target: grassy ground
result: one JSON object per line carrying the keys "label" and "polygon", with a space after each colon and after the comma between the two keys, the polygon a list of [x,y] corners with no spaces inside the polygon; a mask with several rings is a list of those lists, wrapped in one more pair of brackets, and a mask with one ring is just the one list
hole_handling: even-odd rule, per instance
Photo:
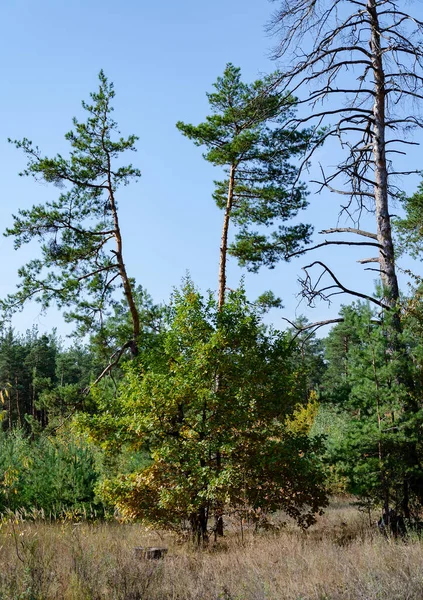
{"label": "grassy ground", "polygon": [[[303,533],[289,525],[281,529],[256,535],[247,530],[242,541],[239,531],[234,528],[220,545],[200,550],[171,536],[146,531],[137,525],[56,523],[30,522],[3,523],[0,530],[0,600],[265,600],[381,600],[423,600],[423,543],[418,540],[401,541],[387,540],[369,526],[368,518],[345,502],[336,502],[312,529]],[[135,546],[168,546],[169,552],[165,559],[158,561],[143,561],[134,557]]]}

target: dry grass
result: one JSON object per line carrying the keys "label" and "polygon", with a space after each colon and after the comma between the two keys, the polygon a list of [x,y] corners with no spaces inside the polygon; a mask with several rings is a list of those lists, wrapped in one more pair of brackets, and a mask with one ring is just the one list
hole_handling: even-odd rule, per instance
{"label": "dry grass", "polygon": [[[242,543],[239,533],[233,530],[219,546],[200,550],[186,543],[181,545],[175,537],[148,532],[136,525],[71,523],[59,524],[20,522],[16,524],[4,523],[0,531],[0,600],[237,600],[381,600],[423,600],[423,544],[417,540],[404,542],[385,539],[369,527],[366,517],[345,503],[337,502],[313,529],[303,533],[288,525],[282,530],[255,535],[247,530]],[[158,561],[136,560],[133,547],[164,545],[170,548],[166,559]]]}

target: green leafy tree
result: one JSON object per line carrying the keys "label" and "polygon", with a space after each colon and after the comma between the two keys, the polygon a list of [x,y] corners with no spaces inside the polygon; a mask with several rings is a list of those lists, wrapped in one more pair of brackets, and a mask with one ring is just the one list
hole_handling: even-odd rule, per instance
{"label": "green leafy tree", "polygon": [[[189,282],[182,292],[176,293],[164,327],[152,348],[130,365],[119,396],[113,405],[109,403],[92,418],[82,417],[94,437],[104,442],[107,436],[120,446],[123,441],[137,450],[149,448],[149,464],[130,473],[106,480],[102,486],[102,496],[117,505],[123,516],[167,527],[181,527],[184,521],[190,524],[192,534],[199,542],[207,539],[209,518],[224,510],[255,514],[283,509],[305,527],[314,522],[314,514],[327,504],[319,458],[321,441],[290,429],[287,422],[302,401],[301,376],[293,364],[288,338],[285,334],[266,330],[262,323],[258,310],[247,302],[242,291],[231,293],[222,309],[211,296],[204,300]],[[219,373],[219,386],[214,385]]]}
{"label": "green leafy tree", "polygon": [[[55,376],[49,379],[39,380],[38,384],[45,384],[39,396],[38,405],[47,415],[50,428],[55,430],[70,413],[81,409],[91,412],[95,405],[88,398],[88,390],[92,395],[94,386],[107,376],[100,392],[109,398],[116,393],[119,382],[123,375],[123,366],[127,359],[122,352],[125,348],[125,341],[131,338],[132,328],[131,316],[125,299],[113,304],[110,316],[103,321],[102,327],[91,336],[87,345],[75,344],[67,349],[60,348],[55,359]],[[154,337],[161,328],[164,308],[154,303],[151,296],[139,285],[134,290],[134,297],[140,321],[140,336],[138,345],[140,349],[150,347],[154,342]],[[108,364],[104,366],[105,360]]]}
{"label": "green leafy tree", "polygon": [[15,249],[35,239],[40,243],[41,256],[30,261],[19,270],[20,280],[17,292],[6,299],[2,305],[7,314],[21,309],[27,300],[34,299],[45,309],[53,302],[65,310],[66,319],[77,323],[79,334],[91,332],[95,323],[100,323],[114,301],[116,288],[121,287],[131,316],[131,332],[126,344],[136,354],[140,329],[139,316],[134,296],[134,284],[127,272],[123,255],[123,243],[119,219],[117,193],[119,188],[140,177],[140,171],[132,165],[123,166],[121,156],[128,151],[135,151],[136,136],[120,137],[116,122],[112,119],[114,88],[101,70],[99,77],[99,90],[91,95],[91,103],[82,102],[82,106],[88,114],[86,123],[73,119],[74,128],[65,136],[71,147],[68,159],[59,154],[53,158],[43,156],[40,150],[27,139],[13,142],[16,147],[22,150],[28,160],[27,167],[21,174],[56,185],[62,190],[57,199],[19,211],[6,235],[14,237]]}
{"label": "green leafy tree", "polygon": [[[207,95],[212,112],[199,126],[177,122],[178,129],[198,146],[206,148],[204,158],[211,163],[224,169],[227,178],[215,182],[214,199],[218,207],[225,212],[220,247],[219,286],[218,302],[220,308],[224,304],[226,285],[226,265],[228,252],[238,258],[241,264],[249,263],[254,268],[264,262],[272,265],[300,247],[302,243],[308,241],[311,231],[311,226],[302,224],[288,226],[283,224],[307,206],[305,186],[300,183],[296,184],[298,177],[298,169],[288,161],[303,153],[310,139],[310,131],[289,129],[285,124],[292,116],[296,100],[289,94],[281,92],[276,85],[277,74],[248,84],[241,82],[241,70],[228,63],[222,77],[218,78],[214,85],[215,91]],[[231,222],[239,227],[234,243],[229,246],[229,227]],[[273,228],[270,234],[265,230],[269,227]]]}

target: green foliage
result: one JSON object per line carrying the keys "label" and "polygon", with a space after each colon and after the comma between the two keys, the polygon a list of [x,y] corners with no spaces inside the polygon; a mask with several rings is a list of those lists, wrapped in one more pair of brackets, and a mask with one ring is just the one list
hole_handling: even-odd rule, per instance
{"label": "green foliage", "polygon": [[[322,400],[332,403],[341,419],[340,425],[342,434],[333,439],[330,434],[329,457],[347,478],[349,491],[365,499],[388,506],[390,502],[408,518],[411,508],[423,505],[423,479],[421,474],[423,413],[419,399],[421,395],[421,378],[419,374],[421,367],[421,344],[403,320],[404,329],[399,340],[397,332],[391,321],[394,317],[387,312],[382,315],[375,315],[368,305],[359,304],[343,309],[344,322],[334,328],[327,339],[328,370],[323,381],[321,394]],[[407,358],[404,354],[403,348],[407,348]]]}
{"label": "green foliage", "polygon": [[[42,436],[35,440],[28,438],[22,430],[17,429],[12,432],[0,433],[0,513],[6,510],[31,509],[41,510],[52,515],[72,511],[87,512],[96,503],[94,491],[95,484],[99,477],[99,468],[93,451],[82,439],[74,438],[68,433],[66,437],[52,438]],[[98,505],[100,512],[102,507]]]}
{"label": "green foliage", "polygon": [[312,391],[310,394],[310,398],[307,404],[299,404],[296,408],[293,413],[286,421],[288,431],[295,433],[300,433],[308,435],[312,429],[319,410],[319,404],[316,392]]}
{"label": "green foliage", "polygon": [[3,411],[2,426],[10,430],[21,427],[31,429],[34,433],[52,423],[56,417],[62,417],[81,401],[81,390],[89,384],[94,366],[93,358],[84,347],[73,346],[64,349],[55,333],[48,335],[39,335],[35,327],[24,335],[17,335],[12,329],[6,330],[0,336],[0,407]]}
{"label": "green foliage", "polygon": [[[303,154],[311,137],[311,131],[291,129],[285,124],[292,118],[296,100],[288,93],[281,92],[278,86],[279,72],[249,84],[241,82],[241,70],[229,63],[214,85],[215,91],[207,95],[212,112],[199,126],[177,122],[178,129],[198,146],[205,147],[204,158],[216,166],[223,167],[228,178],[216,182],[213,196],[218,207],[224,210],[227,206],[231,171],[234,176],[233,197],[230,220],[239,228],[236,238],[229,249],[230,254],[236,256],[240,263],[255,271],[263,264],[273,267],[278,260],[299,249],[303,242],[307,242],[311,233],[311,226],[302,224],[286,226],[282,224],[293,217],[307,205],[305,186],[298,182],[298,169],[288,161]],[[273,229],[269,234],[266,228]]]}
{"label": "green foliage", "polygon": [[405,218],[397,218],[393,220],[394,228],[398,235],[399,241],[398,247],[399,251],[407,251],[415,258],[421,259],[423,251],[423,181],[419,186],[417,191],[410,197],[403,195],[402,200],[403,207],[405,211]]}
{"label": "green foliage", "polygon": [[[89,347],[90,353],[97,359],[100,364],[106,359],[109,360],[116,349],[122,347],[127,340],[131,338],[133,325],[127,303],[124,299],[114,303],[109,317],[103,321],[101,328],[90,336]],[[156,304],[153,300],[150,294],[141,286],[134,285],[133,292],[134,301],[138,312],[140,324],[140,332],[139,345],[147,347],[153,343],[155,336],[162,326],[163,317],[166,307]]]}
{"label": "green foliage", "polygon": [[223,507],[227,510],[273,511],[283,508],[303,526],[312,524],[315,514],[326,502],[319,457],[321,442],[302,433],[290,431],[285,422],[302,400],[301,374],[293,364],[286,334],[266,330],[255,307],[247,302],[243,291],[232,292],[220,312],[212,296],[203,299],[189,281],[181,292],[176,292],[163,329],[158,335],[155,345],[127,367],[127,374],[116,402],[98,405],[99,412],[90,420],[85,416],[85,424],[97,439],[104,440],[106,435],[137,450],[149,448],[150,464],[125,475],[105,480],[102,486],[103,497],[117,504],[122,515],[167,527],[180,527],[186,519],[197,536],[207,536],[207,519]]}
{"label": "green foliage", "polygon": [[293,326],[287,330],[291,338],[291,343],[294,360],[303,373],[304,391],[304,402],[308,402],[310,397],[314,394],[321,383],[322,377],[326,370],[326,365],[324,359],[324,347],[323,340],[317,338],[314,327],[308,328],[309,323],[305,317],[300,317],[294,321]]}
{"label": "green foliage", "polygon": [[140,177],[140,171],[131,165],[121,166],[121,154],[127,151],[135,151],[136,136],[118,137],[117,123],[113,120],[111,103],[115,94],[113,86],[100,71],[98,92],[91,94],[92,103],[81,102],[88,115],[86,123],[73,119],[74,128],[65,137],[71,148],[68,159],[59,154],[53,158],[43,156],[40,150],[27,139],[12,142],[25,153],[28,163],[21,175],[51,183],[63,190],[55,201],[47,201],[30,209],[19,210],[12,227],[5,234],[14,237],[15,249],[35,239],[40,242],[41,256],[31,260],[19,270],[20,281],[17,292],[9,296],[2,304],[6,315],[22,308],[29,298],[40,303],[43,309],[54,303],[65,310],[65,319],[77,322],[80,335],[91,331],[96,319],[107,313],[121,274],[121,248],[111,254],[110,241],[120,236],[114,194],[120,186]]}
{"label": "green foliage", "polygon": [[325,356],[327,363],[327,367],[320,388],[324,400],[335,405],[340,404],[344,404],[349,396],[351,385],[349,377],[350,374],[349,365],[350,358],[349,353],[352,347],[360,345],[360,340],[359,333],[355,324],[358,318],[357,314],[354,307],[342,307],[340,315],[346,320],[338,324],[332,329],[325,341]]}

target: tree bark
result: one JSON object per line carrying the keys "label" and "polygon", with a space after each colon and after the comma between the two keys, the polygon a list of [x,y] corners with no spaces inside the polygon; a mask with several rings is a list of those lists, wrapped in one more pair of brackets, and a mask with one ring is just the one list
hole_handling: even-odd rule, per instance
{"label": "tree bark", "polygon": [[374,189],[376,222],[377,228],[377,238],[380,245],[379,258],[381,279],[384,290],[384,300],[391,307],[395,305],[399,298],[399,288],[395,269],[394,252],[388,201],[388,173],[386,157],[386,123],[385,112],[387,96],[381,44],[381,33],[376,0],[368,0],[367,7],[371,25],[371,38],[370,43],[375,86],[375,96],[373,108],[373,151],[375,170],[375,184]]}
{"label": "tree bark", "polygon": [[233,163],[230,168],[229,179],[227,202],[225,212],[222,232],[220,250],[219,281],[218,306],[218,310],[221,310],[225,302],[226,280],[226,270],[228,241],[228,235],[230,219],[233,203],[234,187],[236,166]]}
{"label": "tree bark", "polygon": [[[225,209],[224,219],[221,238],[220,253],[219,276],[218,301],[218,311],[221,311],[225,303],[226,281],[226,271],[228,240],[228,235],[230,220],[233,204],[234,189],[236,165],[232,164],[230,168],[228,188],[227,203]],[[223,506],[219,504],[216,508],[214,517],[215,521],[215,525],[214,529],[215,537],[219,536],[223,536],[224,525],[223,518]],[[220,373],[216,373],[215,392],[218,396],[221,386],[221,380]],[[216,456],[216,468],[219,472],[221,468],[221,454],[219,449]]]}
{"label": "tree bark", "polygon": [[193,541],[197,541],[197,545],[203,544],[207,544],[208,540],[208,533],[207,529],[208,519],[208,512],[206,507],[200,507],[196,513],[192,515],[190,520],[191,524],[191,528]]}
{"label": "tree bark", "polygon": [[20,410],[19,397],[18,378],[19,377],[15,376],[15,386],[16,402],[18,425],[20,427],[22,427],[21,411]]}
{"label": "tree bark", "polygon": [[122,281],[125,295],[130,312],[133,326],[133,342],[131,345],[131,351],[134,356],[138,354],[138,340],[140,333],[140,322],[139,313],[135,303],[132,286],[125,267],[122,250],[122,239],[118,215],[111,177],[111,165],[109,153],[107,151],[108,167],[108,186],[109,200],[113,216],[114,228],[114,235],[116,242],[116,249],[115,254],[119,267],[119,271]]}

